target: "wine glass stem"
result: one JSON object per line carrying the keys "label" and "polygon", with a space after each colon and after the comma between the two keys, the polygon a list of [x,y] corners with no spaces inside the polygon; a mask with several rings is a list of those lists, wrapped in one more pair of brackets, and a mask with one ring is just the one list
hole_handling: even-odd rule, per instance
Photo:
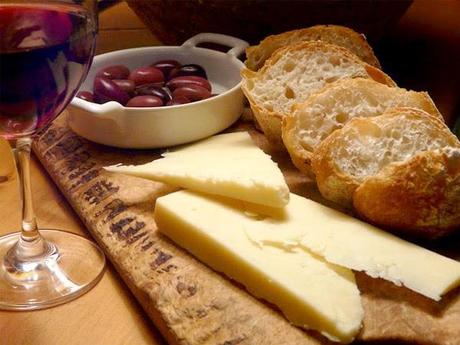
{"label": "wine glass stem", "polygon": [[18,242],[13,249],[17,258],[24,259],[40,256],[47,250],[47,246],[40,234],[38,230],[33,207],[32,196],[30,173],[30,155],[32,139],[29,137],[21,138],[16,140],[15,157],[19,178],[19,183],[22,206],[22,219],[21,234]]}

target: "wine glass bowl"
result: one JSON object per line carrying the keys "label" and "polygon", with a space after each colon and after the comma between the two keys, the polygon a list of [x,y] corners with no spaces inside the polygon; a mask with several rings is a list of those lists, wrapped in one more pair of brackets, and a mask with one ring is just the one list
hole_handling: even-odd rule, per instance
{"label": "wine glass bowl", "polygon": [[74,96],[87,73],[93,57],[97,30],[97,0],[32,1],[8,0],[0,3],[0,137],[8,140],[13,145],[22,202],[22,221],[21,232],[13,233],[0,237],[0,309],[15,310],[43,309],[72,300],[92,288],[101,279],[105,265],[105,257],[101,250],[92,242],[80,236],[67,232],[48,229],[38,229],[32,205],[32,192],[29,171],[31,143],[34,136],[60,114]]}
{"label": "wine glass bowl", "polygon": [[44,4],[34,3],[5,3],[0,6],[0,74],[1,78],[0,89],[0,136],[9,139],[29,136],[50,123],[65,107],[71,100],[88,70],[94,52],[96,29],[96,23],[91,13],[85,7],[72,4],[48,2]]}

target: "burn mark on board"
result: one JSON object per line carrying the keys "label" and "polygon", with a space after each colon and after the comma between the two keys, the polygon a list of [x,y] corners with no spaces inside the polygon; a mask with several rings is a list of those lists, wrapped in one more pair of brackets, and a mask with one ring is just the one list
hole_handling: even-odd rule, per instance
{"label": "burn mark on board", "polygon": [[85,173],[94,167],[97,164],[94,162],[86,162],[79,165],[75,168],[75,169],[71,171],[68,177],[69,180],[72,180],[77,178]]}
{"label": "burn mark on board", "polygon": [[140,239],[149,234],[147,233],[149,232],[145,231],[140,233],[139,233],[131,237],[126,241],[128,245],[136,242]]}
{"label": "burn mark on board", "polygon": [[[81,151],[74,154],[68,159],[65,161],[64,165],[60,171],[60,174],[64,176],[73,171],[77,169],[86,163],[87,163],[91,156],[90,155],[88,151]],[[94,167],[95,163],[93,162],[90,168]]]}
{"label": "burn mark on board", "polygon": [[164,252],[161,250],[157,249],[153,252],[157,255],[154,261],[150,264],[153,270],[158,268],[168,261],[173,257],[172,255]]}
{"label": "burn mark on board", "polygon": [[147,230],[142,232],[140,231],[145,228],[145,222],[139,221],[134,217],[126,217],[110,225],[110,229],[112,233],[116,235],[119,240],[123,240],[128,244],[132,244],[136,242],[140,239],[148,234]]}
{"label": "burn mark on board", "polygon": [[84,174],[76,181],[70,186],[70,190],[72,190],[76,188],[89,182],[94,179],[100,175],[99,170],[92,170],[88,171]]}
{"label": "burn mark on board", "polygon": [[178,268],[177,266],[173,264],[170,264],[156,271],[159,274],[168,273],[174,270],[177,270]]}
{"label": "burn mark on board", "polygon": [[95,204],[99,204],[103,200],[109,196],[114,194],[119,190],[119,186],[114,186],[113,183],[109,182],[105,180],[102,180],[97,182],[84,192],[83,195],[84,200],[88,202],[90,205]]}
{"label": "burn mark on board", "polygon": [[55,143],[66,133],[66,130],[62,127],[51,127],[47,130],[41,135],[38,141],[44,144],[44,145],[49,146]]}
{"label": "burn mark on board", "polygon": [[57,161],[63,159],[68,156],[74,153],[80,148],[83,147],[83,142],[78,136],[74,135],[70,135],[58,142],[55,146],[51,148],[46,152],[45,157],[48,159]]}
{"label": "burn mark on board", "polygon": [[178,269],[178,267],[174,264],[169,262],[173,257],[173,255],[165,252],[157,248],[153,250],[153,254],[156,254],[154,261],[150,263],[151,268],[157,272],[155,273],[161,274],[170,272]]}
{"label": "burn mark on board", "polygon": [[208,315],[208,311],[205,309],[199,309],[197,310],[196,311],[196,317],[199,318],[203,318],[207,316]]}
{"label": "burn mark on board", "polygon": [[187,298],[190,297],[191,297],[196,294],[197,290],[197,287],[194,285],[188,285],[184,283],[179,281],[176,286],[176,289],[178,293],[182,296]]}
{"label": "burn mark on board", "polygon": [[113,200],[104,206],[104,208],[95,213],[95,217],[98,218],[102,215],[106,213],[106,217],[102,220],[104,224],[112,220],[117,216],[128,209],[128,207],[122,200],[117,198]]}
{"label": "burn mark on board", "polygon": [[248,338],[244,335],[242,336],[228,340],[220,344],[221,345],[237,345],[241,343],[242,342]]}
{"label": "burn mark on board", "polygon": [[146,251],[152,247],[155,243],[154,241],[151,241],[147,242],[148,243],[142,245],[141,248],[142,251]]}

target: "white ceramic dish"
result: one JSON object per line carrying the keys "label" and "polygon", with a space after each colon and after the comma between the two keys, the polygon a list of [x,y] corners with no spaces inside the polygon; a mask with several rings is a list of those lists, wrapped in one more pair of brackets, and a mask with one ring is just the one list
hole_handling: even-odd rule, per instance
{"label": "white ceramic dish", "polygon": [[[69,108],[69,126],[79,135],[97,143],[124,148],[155,148],[171,146],[190,142],[210,136],[223,130],[235,122],[242,113],[244,96],[240,88],[241,79],[240,72],[244,64],[237,58],[249,44],[245,41],[229,36],[210,33],[203,33],[190,38],[181,46],[168,46],[137,48],[117,51],[96,56],[86,79],[79,90],[91,91],[96,71],[109,65],[122,64],[131,69],[152,64],[155,60],[174,59],[183,64],[194,63],[203,66],[206,71],[214,93],[219,95],[197,102],[181,105],[152,108],[141,108],[125,107],[113,101],[102,104],[93,103],[74,97]],[[204,42],[221,44],[232,48],[226,53],[198,47],[197,45]]]}

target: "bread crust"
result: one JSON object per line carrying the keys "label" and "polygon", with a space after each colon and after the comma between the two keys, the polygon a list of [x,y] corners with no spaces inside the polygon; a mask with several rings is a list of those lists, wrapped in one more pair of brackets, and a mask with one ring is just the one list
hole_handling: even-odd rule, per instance
{"label": "bread crust", "polygon": [[[281,121],[286,114],[275,111],[264,106],[261,102],[259,103],[252,92],[254,84],[258,82],[287,54],[298,52],[305,52],[305,54],[318,54],[322,52],[332,52],[342,59],[363,67],[367,75],[358,75],[355,77],[368,77],[390,86],[396,86],[395,82],[387,75],[378,69],[365,63],[345,48],[326,43],[319,41],[307,41],[281,48],[274,52],[259,71],[255,72],[245,68],[241,71],[242,81],[242,89],[248,100],[255,117],[267,138],[276,145],[280,147],[284,147],[281,135]],[[304,101],[309,97],[306,94]]]}
{"label": "bread crust", "polygon": [[259,70],[267,59],[271,56],[273,52],[282,47],[299,42],[306,41],[318,40],[344,47],[349,50],[357,56],[363,61],[375,67],[380,69],[381,66],[372,49],[368,43],[364,35],[356,32],[350,28],[338,25],[318,25],[307,28],[294,30],[275,35],[268,36],[257,45],[246,48],[247,59],[245,63],[248,68],[255,71]]}
{"label": "bread crust", "polygon": [[378,134],[382,125],[386,123],[391,117],[404,117],[408,120],[420,120],[429,123],[431,128],[435,131],[438,139],[442,139],[448,146],[460,148],[460,143],[443,122],[437,118],[432,116],[421,110],[413,108],[390,108],[382,115],[370,118],[354,118],[342,128],[333,132],[323,141],[313,153],[312,158],[312,169],[315,175],[319,190],[325,198],[349,208],[351,208],[353,203],[353,196],[355,191],[368,176],[364,176],[360,178],[346,173],[338,166],[335,158],[341,148],[347,147],[343,140],[346,133],[356,132],[356,135],[362,135],[362,133],[369,133],[374,131]]}
{"label": "bread crust", "polygon": [[293,113],[285,117],[282,121],[282,139],[285,146],[290,156],[291,160],[297,169],[306,174],[310,176],[314,176],[313,172],[311,168],[311,164],[312,152],[308,151],[302,146],[300,138],[298,132],[300,128],[296,114],[299,105],[295,105]]}
{"label": "bread crust", "polygon": [[393,229],[404,234],[432,239],[444,236],[460,228],[460,149],[448,148],[444,149],[422,152],[407,161],[392,163],[373,176],[367,178],[355,191],[353,197],[353,204],[355,208],[362,217],[375,224]]}
{"label": "bread crust", "polygon": [[[352,93],[359,96],[362,93],[371,92],[378,97],[382,97],[381,102],[386,99],[390,98],[394,100],[389,107],[402,106],[409,106],[421,109],[443,121],[443,117],[427,92],[418,92],[410,91],[400,88],[391,88],[381,84],[371,79],[356,78],[354,79],[343,79],[326,85],[321,89],[311,95],[305,102],[295,105],[292,113],[284,117],[282,121],[282,138],[285,146],[295,166],[301,171],[307,174],[311,175],[311,158],[314,151],[307,148],[302,145],[301,131],[307,129],[302,124],[301,117],[309,116],[316,118],[319,116],[324,117],[328,116],[325,109],[323,113],[313,113],[312,109],[323,103],[323,99],[334,98],[342,92],[347,94]],[[348,119],[340,124],[340,126],[332,130],[339,129],[352,118],[348,113]],[[372,116],[379,116],[387,109],[382,109],[382,113],[377,113]]]}

